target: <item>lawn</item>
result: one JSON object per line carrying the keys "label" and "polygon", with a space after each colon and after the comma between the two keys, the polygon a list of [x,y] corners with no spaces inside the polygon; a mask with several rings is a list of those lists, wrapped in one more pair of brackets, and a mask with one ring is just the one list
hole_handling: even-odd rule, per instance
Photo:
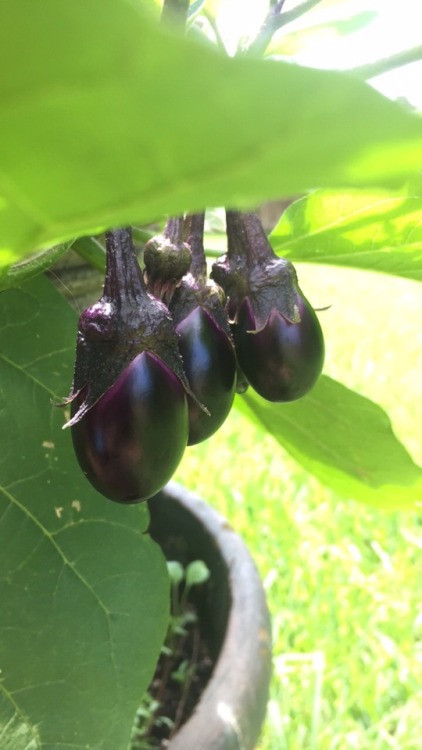
{"label": "lawn", "polygon": [[[262,576],[272,616],[274,669],[267,719],[258,750],[420,750],[422,733],[422,515],[415,512],[387,513],[365,507],[352,499],[340,498],[301,469],[272,439],[234,410],[224,426],[211,440],[188,450],[175,478],[203,497],[226,516],[248,544]],[[306,265],[298,266],[300,284],[315,307],[332,306],[320,315],[326,338],[327,356],[325,372],[376,401],[391,413],[394,429],[416,461],[422,462],[420,378],[422,373],[422,296],[417,283],[378,274]]]}

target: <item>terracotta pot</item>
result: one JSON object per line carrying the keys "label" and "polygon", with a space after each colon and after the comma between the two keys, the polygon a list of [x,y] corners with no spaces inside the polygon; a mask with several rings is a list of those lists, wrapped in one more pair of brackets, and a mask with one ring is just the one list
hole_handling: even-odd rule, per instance
{"label": "terracotta pot", "polygon": [[197,603],[199,615],[216,666],[193,714],[169,742],[168,750],[254,750],[265,715],[271,672],[271,645],[270,620],[264,592],[256,567],[244,543],[223,517],[202,500],[175,483],[171,483],[150,501],[151,520],[150,534],[162,547],[167,559],[179,560],[184,565],[195,559],[202,559],[210,569],[210,580],[202,600]]}

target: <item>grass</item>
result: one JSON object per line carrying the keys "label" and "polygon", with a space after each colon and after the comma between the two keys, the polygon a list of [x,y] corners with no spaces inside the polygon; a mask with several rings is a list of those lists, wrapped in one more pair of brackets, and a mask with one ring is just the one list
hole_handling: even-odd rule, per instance
{"label": "grass", "polygon": [[[272,616],[274,667],[267,717],[258,748],[264,750],[419,750],[422,744],[422,516],[413,512],[385,513],[339,497],[302,470],[273,440],[234,410],[224,426],[210,441],[188,450],[175,478],[203,497],[222,512],[246,541],[261,573]],[[298,268],[301,285],[316,308],[331,304],[331,310],[320,314],[327,342],[326,372],[378,402],[390,413],[395,431],[416,460],[422,463],[420,378],[422,371],[422,298],[418,284],[378,274],[305,266]]]}

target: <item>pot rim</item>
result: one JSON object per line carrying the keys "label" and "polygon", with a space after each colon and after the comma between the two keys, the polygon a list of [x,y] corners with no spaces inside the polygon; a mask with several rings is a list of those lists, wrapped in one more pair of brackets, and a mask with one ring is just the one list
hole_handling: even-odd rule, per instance
{"label": "pot rim", "polygon": [[244,542],[223,516],[201,499],[176,482],[170,482],[151,503],[150,509],[152,518],[154,514],[153,504],[158,501],[170,503],[174,512],[175,503],[194,517],[195,521],[212,539],[218,556],[227,577],[231,601],[229,605],[227,622],[222,643],[212,675],[191,717],[180,728],[168,744],[168,750],[254,750],[265,715],[271,675],[271,624],[264,591],[256,566]]}

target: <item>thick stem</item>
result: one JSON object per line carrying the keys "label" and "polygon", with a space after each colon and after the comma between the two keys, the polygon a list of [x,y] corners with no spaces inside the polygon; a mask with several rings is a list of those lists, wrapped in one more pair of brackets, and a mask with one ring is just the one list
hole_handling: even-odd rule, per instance
{"label": "thick stem", "polygon": [[182,238],[184,226],[184,220],[183,216],[179,217],[170,217],[167,221],[163,231],[163,236],[175,245],[182,243]]}
{"label": "thick stem", "polygon": [[189,0],[164,0],[161,17],[162,22],[167,24],[171,27],[184,31],[187,19],[189,10]]}
{"label": "thick stem", "polygon": [[269,243],[261,222],[256,213],[245,213],[237,211],[227,210],[226,215],[228,246],[228,259],[233,258],[236,256],[242,256],[246,258],[249,267],[255,264],[265,264],[276,257]]}
{"label": "thick stem", "polygon": [[204,248],[204,230],[205,212],[187,215],[185,221],[184,226],[185,240],[191,249],[192,255],[192,260],[190,270],[195,279],[199,281],[205,281],[207,274],[207,266]]}
{"label": "thick stem", "polygon": [[323,0],[306,0],[298,6],[284,13],[282,11],[284,0],[272,5],[264,22],[256,38],[244,52],[249,55],[259,56],[263,55],[273,36],[277,30],[301,17]]}
{"label": "thick stem", "polygon": [[139,299],[147,294],[142,274],[136,257],[130,228],[112,229],[106,233],[106,271],[103,297],[120,307],[129,303],[137,306]]}

